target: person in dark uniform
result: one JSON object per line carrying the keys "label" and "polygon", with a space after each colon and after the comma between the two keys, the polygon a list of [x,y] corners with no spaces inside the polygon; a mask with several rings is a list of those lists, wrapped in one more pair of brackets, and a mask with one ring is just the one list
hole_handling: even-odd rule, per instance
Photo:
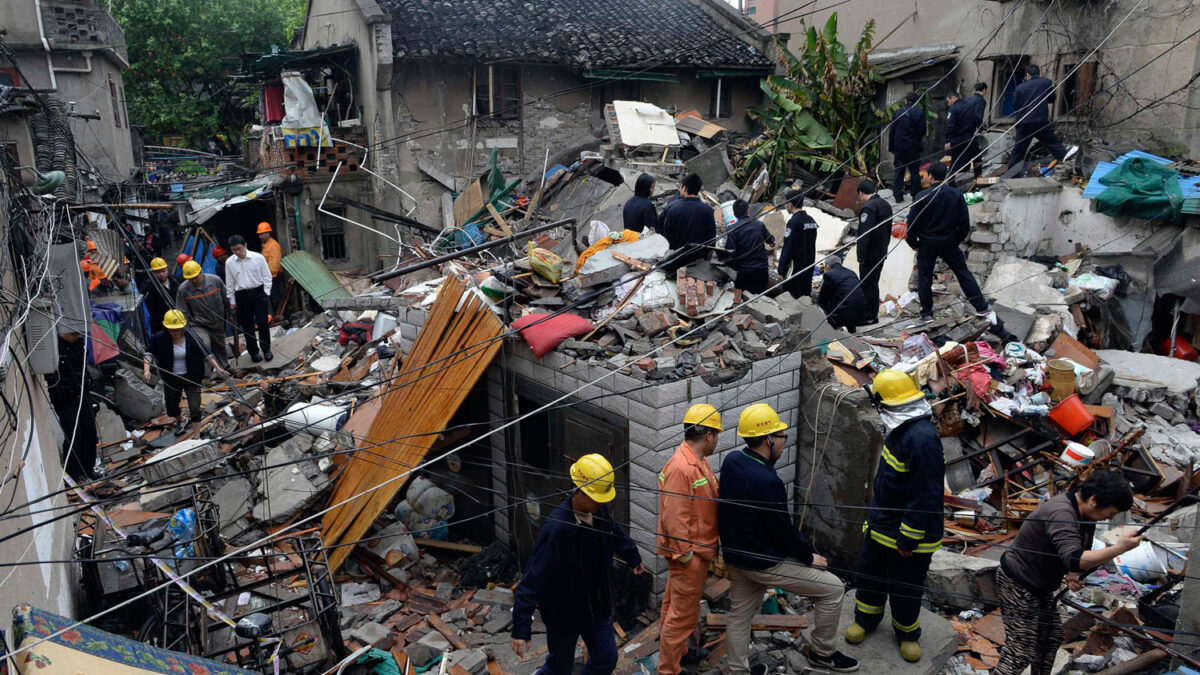
{"label": "person in dark uniform", "polygon": [[704,184],[698,174],[690,173],[681,181],[680,198],[669,204],[660,217],[658,232],[667,238],[671,251],[689,250],[671,262],[673,268],[685,265],[692,261],[708,258],[708,249],[702,247],[713,244],[716,237],[716,219],[713,208],[702,201],[699,196]]}
{"label": "person in dark uniform", "polygon": [[950,174],[956,174],[971,162],[971,150],[975,136],[976,128],[970,104],[966,101],[960,98],[956,91],[952,91],[946,95],[946,101],[949,107],[946,118],[944,131],[946,140],[945,147],[951,157]]}
{"label": "person in dark uniform", "polygon": [[870,325],[877,322],[880,302],[879,281],[890,243],[893,217],[893,210],[887,201],[878,196],[876,184],[870,180],[862,180],[857,190],[861,208],[859,217],[858,236],[856,250],[861,287],[864,298],[864,308],[860,325]]}
{"label": "person in dark uniform", "polygon": [[968,236],[971,227],[969,214],[965,198],[960,191],[942,182],[948,174],[947,168],[938,162],[929,166],[928,171],[931,186],[919,195],[910,212],[906,240],[915,251],[918,274],[918,294],[921,305],[920,323],[933,322],[933,302],[932,285],[934,269],[938,259],[945,261],[957,278],[960,288],[979,316],[987,316],[990,310],[977,281],[967,266],[960,244]]}
{"label": "person in dark uniform", "polygon": [[909,375],[899,370],[885,369],[876,376],[871,389],[887,432],[872,491],[873,497],[864,532],[865,536],[857,566],[858,584],[856,595],[855,621],[846,631],[844,637],[849,644],[858,644],[882,622],[886,604],[891,604],[891,623],[897,637],[902,658],[909,662],[920,661],[921,648],[919,644],[921,599],[933,553],[941,548],[943,529],[942,509],[945,466],[939,433],[932,422],[932,408]]}
{"label": "person in dark uniform", "polygon": [[816,242],[818,226],[814,219],[803,210],[803,194],[800,190],[795,189],[785,192],[785,209],[790,216],[785,230],[778,270],[780,278],[786,280],[783,285],[794,298],[811,296],[812,288],[813,268],[816,255]]}
{"label": "person in dark uniform", "polygon": [[623,208],[623,228],[641,234],[648,228],[656,228],[658,221],[658,214],[651,199],[655,185],[655,178],[643,172],[635,182],[634,196],[627,201]]}
{"label": "person in dark uniform", "polygon": [[857,327],[865,323],[866,302],[858,276],[852,271],[843,267],[841,257],[837,255],[830,255],[822,262],[822,281],[817,303],[826,314],[830,325],[836,328],[843,328],[850,333],[855,333]]}
{"label": "person in dark uniform", "polygon": [[1014,144],[1008,167],[1012,169],[1024,160],[1031,142],[1035,138],[1052,153],[1054,160],[1048,168],[1052,168],[1066,157],[1066,148],[1055,135],[1053,123],[1049,120],[1049,105],[1056,101],[1055,85],[1047,78],[1040,76],[1040,68],[1036,65],[1027,65],[1026,70],[1025,81],[1016,87],[1014,95],[1014,116],[1017,120]]}
{"label": "person in dark uniform", "polygon": [[926,122],[925,113],[919,104],[921,93],[913,91],[906,96],[906,104],[894,113],[889,132],[889,147],[893,155],[896,173],[893,185],[893,195],[896,203],[904,202],[905,186],[905,174],[908,174],[908,192],[914,198],[920,191],[919,169],[922,153],[922,140],[926,133]]}
{"label": "person in dark uniform", "polygon": [[973,123],[974,134],[970,148],[970,156],[976,178],[981,177],[983,166],[983,135],[986,129],[987,92],[989,87],[983,82],[977,82],[974,86],[974,94],[968,99]]}
{"label": "person in dark uniform", "polygon": [[59,335],[59,363],[57,375],[49,384],[48,393],[64,436],[61,454],[65,462],[65,470],[72,479],[79,482],[95,480],[101,477],[95,471],[98,436],[95,414],[90,395],[90,380],[87,375],[87,337],[77,332],[68,332]]}
{"label": "person in dark uniform", "polygon": [[774,246],[775,240],[761,220],[748,218],[749,205],[746,201],[738,199],[733,205],[733,212],[738,221],[727,232],[725,248],[730,252],[726,261],[736,273],[734,287],[755,294],[765,293],[769,286],[769,259],[768,246]]}
{"label": "person in dark uniform", "polygon": [[161,329],[163,318],[167,311],[174,308],[176,295],[180,284],[178,279],[170,275],[166,261],[160,257],[156,257],[151,260],[150,265],[151,276],[144,281],[139,289],[149,317],[149,326],[145,335],[149,336]]}

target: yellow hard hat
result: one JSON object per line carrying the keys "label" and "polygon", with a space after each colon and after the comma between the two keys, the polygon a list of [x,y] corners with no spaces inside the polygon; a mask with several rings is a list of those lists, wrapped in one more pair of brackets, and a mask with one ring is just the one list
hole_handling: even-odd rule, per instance
{"label": "yellow hard hat", "polygon": [[200,264],[193,260],[188,260],[183,267],[183,277],[186,279],[191,279],[201,274],[202,270]]}
{"label": "yellow hard hat", "polygon": [[164,314],[163,323],[164,328],[171,329],[183,329],[187,324],[186,318],[180,310],[174,309],[173,310],[169,310]]}
{"label": "yellow hard hat", "polygon": [[757,403],[749,406],[742,412],[739,421],[737,433],[739,437],[757,437],[769,435],[788,429],[787,425],[780,419],[777,412],[766,403]]}
{"label": "yellow hard hat", "polygon": [[153,271],[162,270],[167,268],[167,265],[164,259],[160,257],[156,257],[151,260],[150,265],[150,269]]}
{"label": "yellow hard hat", "polygon": [[683,421],[685,425],[692,426],[701,426],[711,428],[719,432],[723,431],[720,413],[710,404],[702,403],[691,406],[686,413]]}
{"label": "yellow hard hat", "polygon": [[587,496],[600,503],[606,503],[612,501],[616,494],[614,483],[614,472],[610,463],[603,455],[592,453],[582,457],[571,466],[570,473],[574,485],[583,491]]}
{"label": "yellow hard hat", "polygon": [[876,395],[882,404],[888,406],[896,406],[914,402],[923,399],[924,395],[910,376],[903,372],[895,369],[885,369],[876,376],[871,387],[872,393]]}

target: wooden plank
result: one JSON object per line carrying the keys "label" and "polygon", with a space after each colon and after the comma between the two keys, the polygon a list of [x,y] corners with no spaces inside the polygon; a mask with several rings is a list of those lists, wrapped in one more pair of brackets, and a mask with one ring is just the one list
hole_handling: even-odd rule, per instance
{"label": "wooden plank", "polygon": [[442,541],[418,537],[414,537],[414,541],[420,546],[428,547],[467,553],[478,553],[484,550],[482,546],[454,542]]}
{"label": "wooden plank", "polygon": [[610,252],[613,258],[627,265],[635,270],[644,272],[650,270],[651,266],[643,261],[631,257],[625,254],[617,252]]}
{"label": "wooden plank", "polygon": [[456,632],[454,627],[444,622],[436,614],[431,614],[425,617],[430,626],[440,633],[457,649],[462,650],[470,647]]}
{"label": "wooden plank", "polygon": [[492,203],[489,203],[485,206],[505,236],[512,236],[514,233],[503,216]]}
{"label": "wooden plank", "polygon": [[[808,621],[806,617],[801,615],[767,615],[759,614],[752,617],[752,630],[789,631],[808,627]],[[712,630],[726,630],[729,615],[713,613],[707,617],[707,627]]]}

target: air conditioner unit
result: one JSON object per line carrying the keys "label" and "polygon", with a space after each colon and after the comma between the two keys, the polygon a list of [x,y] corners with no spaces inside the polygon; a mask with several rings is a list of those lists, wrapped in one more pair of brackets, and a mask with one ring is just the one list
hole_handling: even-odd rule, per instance
{"label": "air conditioner unit", "polygon": [[32,308],[25,323],[25,337],[28,356],[27,362],[34,373],[44,375],[58,372],[58,338],[55,328],[55,306],[49,299],[39,298],[32,301]]}

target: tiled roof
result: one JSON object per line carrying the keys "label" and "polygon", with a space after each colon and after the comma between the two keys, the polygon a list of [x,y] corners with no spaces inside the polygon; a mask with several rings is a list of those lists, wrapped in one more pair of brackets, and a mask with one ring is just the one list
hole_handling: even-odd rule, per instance
{"label": "tiled roof", "polygon": [[391,14],[393,43],[398,58],[448,57],[476,60],[504,60],[565,64],[581,68],[646,67],[651,65],[707,67],[728,66],[766,67],[771,64],[764,54],[718,24],[706,11],[686,0],[381,0],[380,6]]}

